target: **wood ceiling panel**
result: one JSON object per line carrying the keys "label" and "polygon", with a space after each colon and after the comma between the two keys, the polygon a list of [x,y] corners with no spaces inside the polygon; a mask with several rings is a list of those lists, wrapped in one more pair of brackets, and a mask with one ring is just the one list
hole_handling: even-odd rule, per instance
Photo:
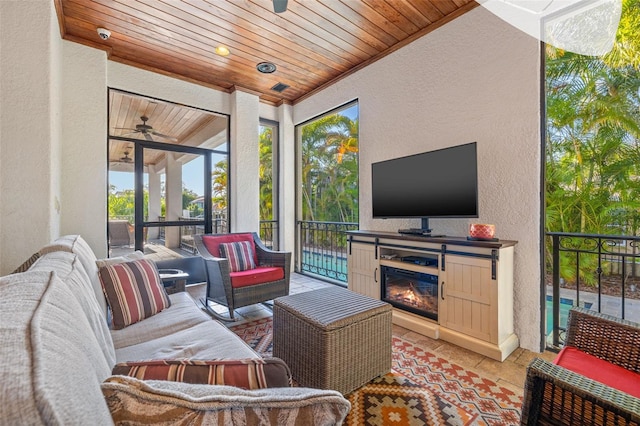
{"label": "wood ceiling panel", "polygon": [[[116,90],[109,90],[109,134],[113,136],[121,136],[134,139],[147,140],[146,136],[139,132],[135,132],[136,126],[142,124],[141,116],[147,116],[146,124],[155,132],[175,138],[175,140],[159,136],[155,133],[151,134],[151,140],[156,142],[175,143],[190,146],[200,146],[204,141],[216,137],[217,132],[226,132],[228,127],[227,117],[201,110]],[[113,170],[132,171],[134,155],[133,142],[110,139],[109,148],[109,162],[117,167]],[[144,165],[159,165],[165,158],[161,151],[155,150],[145,150]],[[220,124],[212,127],[210,124],[221,119]],[[132,162],[122,161],[125,156]]]}
{"label": "wood ceiling panel", "polygon": [[[109,59],[207,86],[229,91],[240,87],[259,94],[262,101],[277,104],[282,102],[293,103],[391,52],[477,6],[475,0],[289,0],[287,12],[274,14],[271,0],[54,0],[63,38],[108,51]],[[273,74],[261,74],[256,69],[257,62],[272,61],[278,68]],[[232,53],[226,57],[217,56],[214,51],[219,44],[227,46]],[[95,30],[99,27],[107,28],[112,34],[108,40],[101,40]],[[277,82],[291,86],[281,93],[271,90]]]}

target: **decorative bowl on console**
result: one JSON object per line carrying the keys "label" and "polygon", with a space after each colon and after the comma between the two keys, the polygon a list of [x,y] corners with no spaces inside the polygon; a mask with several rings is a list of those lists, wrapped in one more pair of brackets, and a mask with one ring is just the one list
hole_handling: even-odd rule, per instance
{"label": "decorative bowl on console", "polygon": [[469,236],[473,238],[480,239],[493,239],[495,235],[495,225],[491,224],[469,224]]}

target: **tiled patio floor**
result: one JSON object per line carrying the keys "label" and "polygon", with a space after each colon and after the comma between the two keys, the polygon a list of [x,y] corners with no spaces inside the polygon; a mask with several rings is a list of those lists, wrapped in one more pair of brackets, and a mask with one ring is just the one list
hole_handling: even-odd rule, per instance
{"label": "tiled patio floor", "polygon": [[[531,360],[537,356],[550,360],[555,357],[555,353],[547,352],[541,354],[535,353],[519,348],[503,362],[499,362],[452,344],[439,340],[435,340],[398,326],[393,325],[393,334],[411,342],[427,351],[477,373],[483,377],[494,381],[500,385],[522,395],[526,373],[526,367]],[[305,275],[293,273],[291,277],[290,294],[299,293],[333,285]],[[234,312],[237,320],[234,324],[257,319],[272,315],[271,310],[259,304],[238,309]],[[205,285],[187,286],[187,291],[197,300],[201,300],[205,293]],[[217,312],[228,317],[228,312],[225,306],[211,305]]]}

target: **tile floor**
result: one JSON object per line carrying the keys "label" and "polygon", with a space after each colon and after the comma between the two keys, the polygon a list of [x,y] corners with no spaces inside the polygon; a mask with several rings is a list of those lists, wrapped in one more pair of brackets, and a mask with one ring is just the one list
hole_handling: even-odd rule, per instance
{"label": "tile floor", "polygon": [[[446,359],[497,383],[502,386],[522,395],[526,373],[526,367],[533,358],[539,357],[549,360],[555,358],[555,353],[547,352],[541,354],[532,352],[519,348],[502,363],[441,340],[435,340],[399,326],[393,325],[393,334],[407,340],[439,357]],[[293,294],[333,285],[305,275],[293,273],[291,277],[290,293]],[[257,319],[272,315],[271,310],[259,304],[237,309],[235,315],[237,320],[234,324]],[[197,300],[203,299],[205,292],[205,285],[196,285],[187,287],[187,291]],[[228,317],[228,311],[224,306],[209,304],[217,312]]]}

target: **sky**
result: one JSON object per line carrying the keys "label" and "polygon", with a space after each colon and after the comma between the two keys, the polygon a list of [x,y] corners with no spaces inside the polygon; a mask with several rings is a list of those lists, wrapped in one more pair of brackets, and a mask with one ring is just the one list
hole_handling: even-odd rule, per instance
{"label": "sky", "polygon": [[[204,195],[203,169],[204,165],[202,156],[199,156],[195,159],[183,166],[183,175],[182,177],[183,183],[186,187],[199,195]],[[134,174],[131,172],[119,172],[109,171],[109,185],[115,185],[117,191],[128,189],[133,189],[134,183]],[[144,184],[148,185],[148,176],[145,172]],[[164,181],[164,174],[160,180]],[[214,157],[214,163],[217,161]]]}

